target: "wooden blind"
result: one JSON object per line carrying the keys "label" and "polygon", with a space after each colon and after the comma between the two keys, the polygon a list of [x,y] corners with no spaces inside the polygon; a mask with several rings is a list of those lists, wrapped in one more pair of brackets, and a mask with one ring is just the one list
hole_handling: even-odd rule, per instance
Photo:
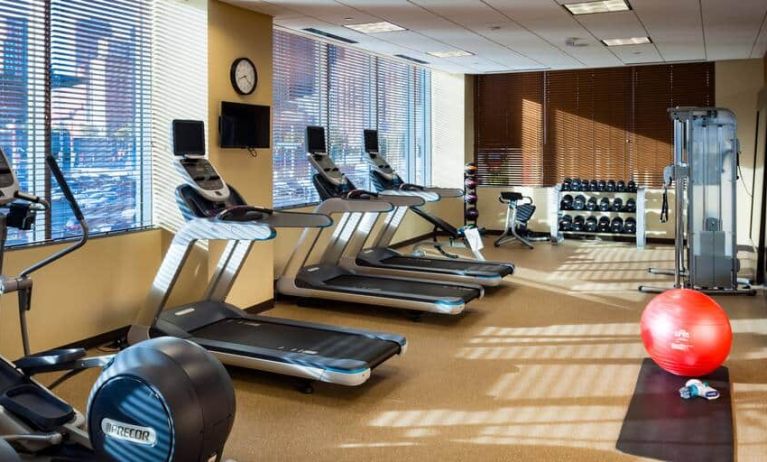
{"label": "wooden blind", "polygon": [[476,158],[487,184],[539,184],[544,182],[545,163],[543,153],[543,74],[539,73],[487,75],[477,81],[477,95],[475,123],[484,128],[476,132],[477,153]]}
{"label": "wooden blind", "polygon": [[714,67],[712,63],[648,66],[477,76],[475,91],[475,159],[478,165],[480,185],[551,185],[567,177],[594,179],[633,179],[643,186],[658,186],[662,183],[662,168],[670,163],[673,143],[672,124],[666,109],[673,106],[714,106]]}

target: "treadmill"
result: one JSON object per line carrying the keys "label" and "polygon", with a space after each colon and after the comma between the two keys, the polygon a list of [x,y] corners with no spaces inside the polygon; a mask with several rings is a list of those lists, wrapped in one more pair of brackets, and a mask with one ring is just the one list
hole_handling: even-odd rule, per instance
{"label": "treadmill", "polygon": [[[404,354],[407,345],[406,339],[399,335],[335,327],[319,324],[249,314],[225,301],[255,241],[274,239],[278,227],[324,228],[333,224],[329,216],[313,213],[286,213],[247,205],[239,193],[225,182],[206,158],[203,122],[175,120],[173,124],[174,165],[185,181],[176,191],[177,201],[187,223],[176,233],[155,278],[149,296],[128,334],[129,343],[134,344],[152,337],[170,335],[190,340],[206,348],[225,364],[276,373],[305,379],[350,386],[360,385],[368,379],[372,369],[394,356]],[[165,310],[170,294],[194,245],[199,240],[224,240],[229,241],[210,280],[204,300]],[[310,392],[312,387],[308,386],[303,390]]]}
{"label": "treadmill", "polygon": [[[328,215],[342,214],[321,255],[316,259],[311,259],[323,232],[323,228],[307,228],[302,234],[277,284],[278,293],[301,298],[314,298],[397,308],[416,311],[456,315],[463,311],[467,303],[484,295],[481,285],[440,282],[407,276],[378,276],[347,268],[340,264],[363,217],[391,212],[394,208],[393,202],[400,204],[414,204],[423,203],[422,198],[406,197],[381,198],[376,193],[355,189],[353,184],[339,170],[327,154],[323,127],[307,127],[308,159],[318,172],[312,179],[323,201],[314,212]],[[328,190],[342,188],[345,193],[329,195]]]}
{"label": "treadmill", "polygon": [[[478,284],[485,286],[499,286],[503,278],[514,273],[514,266],[509,263],[484,261],[462,258],[446,258],[404,255],[389,247],[391,241],[408,210],[412,210],[420,215],[428,213],[419,208],[422,204],[400,205],[386,215],[381,231],[373,238],[371,247],[362,248],[368,236],[361,232],[357,241],[359,247],[353,252],[354,257],[345,261],[345,266],[352,269],[357,268],[383,275],[405,275],[433,279]],[[385,201],[394,196],[419,197],[428,202],[435,202],[444,197],[460,197],[464,194],[461,189],[431,188],[406,183],[402,180],[379,152],[378,145],[378,132],[374,130],[364,130],[364,139],[366,156],[371,168],[371,181]],[[372,229],[375,223],[362,222],[360,229]],[[369,221],[379,217],[368,217]]]}

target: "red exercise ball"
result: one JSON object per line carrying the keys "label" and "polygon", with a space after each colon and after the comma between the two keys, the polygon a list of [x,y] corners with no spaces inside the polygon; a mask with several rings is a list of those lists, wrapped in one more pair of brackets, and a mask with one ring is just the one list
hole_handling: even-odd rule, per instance
{"label": "red exercise ball", "polygon": [[673,289],[662,293],[653,298],[642,313],[641,322],[641,335],[647,353],[663,369],[676,375],[690,377],[698,377],[713,372],[722,364],[729,354],[732,342],[732,331],[727,314],[712,298],[698,291],[687,289]]}

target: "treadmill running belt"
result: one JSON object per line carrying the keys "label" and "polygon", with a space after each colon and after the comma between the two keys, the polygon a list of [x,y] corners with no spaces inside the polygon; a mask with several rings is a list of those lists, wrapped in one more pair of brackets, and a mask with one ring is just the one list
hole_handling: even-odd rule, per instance
{"label": "treadmill running belt", "polygon": [[361,275],[342,275],[323,281],[326,286],[343,290],[347,288],[364,290],[372,292],[378,291],[397,292],[404,294],[414,294],[431,297],[436,300],[454,297],[468,302],[480,296],[480,290],[469,287],[424,282],[360,276]]}
{"label": "treadmill running belt", "polygon": [[512,273],[511,268],[507,265],[503,265],[487,263],[478,263],[454,260],[436,259],[421,257],[397,256],[393,256],[388,258],[383,259],[382,263],[390,265],[409,266],[423,268],[435,268],[437,269],[471,273],[488,272],[497,273],[500,275],[507,275]]}
{"label": "treadmill running belt", "polygon": [[211,340],[288,352],[322,356],[328,358],[351,359],[367,362],[372,368],[388,358],[400,352],[400,346],[395,342],[346,333],[299,327],[269,322],[262,319],[251,320],[245,319],[226,319],[191,332],[194,336]]}
{"label": "treadmill running belt", "polygon": [[733,421],[728,368],[721,367],[708,376],[701,378],[721,393],[720,398],[711,401],[701,398],[685,400],[680,397],[678,391],[688,379],[673,375],[663,370],[647,357],[641,367],[635,391],[625,418],[616,447],[620,451],[642,457],[670,461],[734,461]]}

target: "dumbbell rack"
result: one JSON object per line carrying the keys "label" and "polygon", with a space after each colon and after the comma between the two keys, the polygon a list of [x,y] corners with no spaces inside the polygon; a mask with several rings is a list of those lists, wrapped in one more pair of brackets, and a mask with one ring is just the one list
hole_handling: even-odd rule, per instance
{"label": "dumbbell rack", "polygon": [[[579,191],[562,191],[560,183],[554,187],[554,193],[549,196],[551,201],[548,208],[549,212],[549,219],[552,242],[558,242],[569,236],[622,237],[635,237],[637,248],[644,248],[646,243],[645,210],[645,199],[646,189],[642,187],[638,188],[636,192]],[[628,217],[634,217],[636,221],[636,231],[635,235],[624,233],[576,231],[559,231],[559,218],[565,214],[569,214],[573,216],[581,215],[585,217],[594,216],[598,219],[603,216],[608,216],[611,220],[615,217],[620,217],[624,219]],[[584,196],[588,202],[589,197],[596,197],[598,201],[603,197],[609,197],[612,204],[614,199],[620,197],[625,204],[628,198],[635,197],[636,207],[636,212],[614,211],[590,211],[586,209],[580,210],[560,210],[561,199],[567,193],[574,197],[580,194]]]}

